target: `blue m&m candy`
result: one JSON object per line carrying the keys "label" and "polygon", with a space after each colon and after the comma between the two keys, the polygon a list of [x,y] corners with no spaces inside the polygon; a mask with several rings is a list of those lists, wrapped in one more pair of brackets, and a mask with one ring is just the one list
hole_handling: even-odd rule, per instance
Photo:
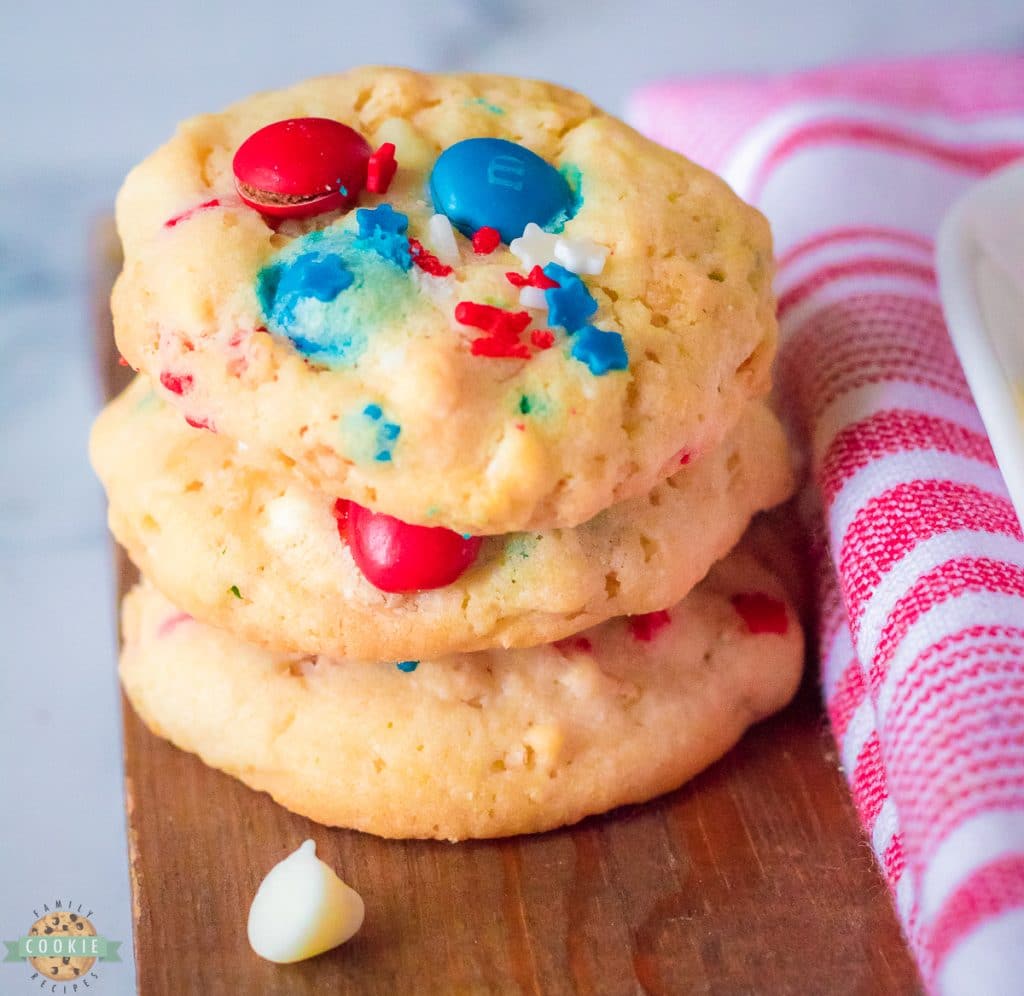
{"label": "blue m&m candy", "polygon": [[533,222],[543,227],[571,213],[575,196],[568,182],[557,169],[527,148],[507,140],[492,138],[470,138],[457,143],[446,149],[436,161],[430,177],[430,194],[436,211],[447,216],[454,226],[468,236],[485,226],[496,229],[506,244],[519,237],[528,223]]}

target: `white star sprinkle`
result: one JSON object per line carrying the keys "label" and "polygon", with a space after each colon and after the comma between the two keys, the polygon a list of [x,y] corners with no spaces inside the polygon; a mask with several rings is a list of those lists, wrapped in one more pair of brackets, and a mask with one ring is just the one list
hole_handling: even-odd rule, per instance
{"label": "white star sprinkle", "polygon": [[554,247],[554,259],[567,269],[577,274],[596,275],[602,273],[609,250],[588,238],[572,239],[559,237]]}
{"label": "white star sprinkle", "polygon": [[528,272],[535,266],[543,267],[554,260],[557,237],[544,231],[535,223],[531,222],[527,224],[522,235],[511,242],[509,248],[512,254],[516,256],[520,261],[524,270]]}
{"label": "white star sprinkle", "polygon": [[428,221],[426,237],[429,248],[443,264],[454,266],[460,263],[460,252],[450,220],[444,215],[434,213]]}

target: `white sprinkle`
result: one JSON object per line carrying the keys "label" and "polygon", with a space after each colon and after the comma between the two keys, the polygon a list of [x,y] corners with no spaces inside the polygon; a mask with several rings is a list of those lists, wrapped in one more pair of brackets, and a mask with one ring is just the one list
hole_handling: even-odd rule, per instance
{"label": "white sprinkle", "polygon": [[410,271],[410,275],[419,292],[443,310],[446,309],[455,291],[455,284],[452,276],[440,277],[425,273],[414,266]]}
{"label": "white sprinkle", "polygon": [[520,291],[519,302],[522,307],[537,310],[546,310],[547,304],[544,289],[525,285]]}
{"label": "white sprinkle", "polygon": [[438,258],[442,263],[452,266],[458,265],[460,261],[460,252],[450,220],[444,215],[435,213],[429,218],[426,235],[428,247]]}
{"label": "white sprinkle", "polygon": [[509,247],[512,254],[519,258],[523,268],[528,272],[535,266],[543,267],[554,260],[557,237],[544,231],[535,223],[531,222],[527,224],[522,235],[511,242]]}
{"label": "white sprinkle", "polygon": [[577,274],[596,275],[602,273],[609,250],[588,238],[572,239],[558,237],[554,249],[554,258],[567,269]]}

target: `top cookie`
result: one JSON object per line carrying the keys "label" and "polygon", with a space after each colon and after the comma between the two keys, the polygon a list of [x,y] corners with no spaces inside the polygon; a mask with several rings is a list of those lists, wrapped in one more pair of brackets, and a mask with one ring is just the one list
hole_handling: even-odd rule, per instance
{"label": "top cookie", "polygon": [[[196,117],[127,177],[116,210],[126,261],[112,299],[118,345],[131,365],[150,374],[189,420],[290,459],[317,487],[411,522],[482,534],[577,525],[610,504],[645,492],[725,436],[748,398],[766,393],[776,341],[770,236],[765,220],[715,176],[645,138],[570,91],[539,82],[480,75],[434,76],[393,69],[363,69],[244,100],[221,114]],[[309,116],[330,121],[283,125],[240,146],[264,125]],[[397,170],[390,180],[387,142],[394,144]]]}

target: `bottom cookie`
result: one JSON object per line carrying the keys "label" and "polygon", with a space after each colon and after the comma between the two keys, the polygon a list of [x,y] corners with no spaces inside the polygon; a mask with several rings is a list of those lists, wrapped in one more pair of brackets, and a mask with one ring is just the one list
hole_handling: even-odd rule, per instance
{"label": "bottom cookie", "polygon": [[751,724],[784,706],[797,688],[802,667],[804,637],[779,581],[751,555],[740,549],[715,566],[708,578],[667,613],[614,619],[555,644],[526,649],[485,651],[430,660],[365,665],[321,658],[274,654],[189,618],[144,581],[125,597],[121,681],[135,709],[153,731],[312,820],[387,836],[458,840],[542,831],[672,790],[722,756]]}

